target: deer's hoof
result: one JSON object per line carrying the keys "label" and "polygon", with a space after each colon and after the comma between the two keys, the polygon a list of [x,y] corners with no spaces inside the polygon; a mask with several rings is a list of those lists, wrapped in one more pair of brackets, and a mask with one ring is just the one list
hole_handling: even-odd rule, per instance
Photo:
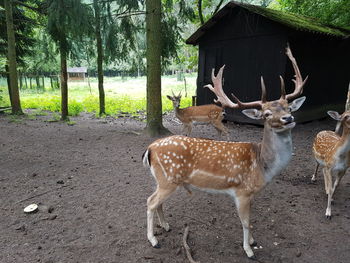
{"label": "deer's hoof", "polygon": [[161,248],[160,244],[158,242],[157,244],[152,247],[158,249]]}
{"label": "deer's hoof", "polygon": [[258,245],[259,244],[255,241],[250,245],[254,247]]}
{"label": "deer's hoof", "polygon": [[326,215],[326,219],[331,220],[332,218],[332,216],[330,215]]}
{"label": "deer's hoof", "polygon": [[250,257],[247,257],[251,260],[252,260],[256,261],[257,259],[258,258],[254,255]]}

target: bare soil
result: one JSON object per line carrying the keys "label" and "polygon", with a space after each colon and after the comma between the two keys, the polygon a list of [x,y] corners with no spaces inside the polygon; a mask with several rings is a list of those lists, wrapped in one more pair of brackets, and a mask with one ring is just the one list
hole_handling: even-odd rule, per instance
{"label": "bare soil", "polygon": [[[148,170],[142,166],[141,156],[152,139],[143,134],[144,122],[126,118],[96,119],[87,114],[72,119],[77,122],[73,127],[61,122],[46,122],[51,116],[23,117],[15,119],[6,115],[0,115],[0,238],[0,262],[43,262],[47,263],[70,262],[188,262],[182,246],[182,238],[185,226],[189,226],[189,243],[194,259],[203,262],[252,262],[246,258],[242,245],[242,229],[232,200],[227,196],[196,192],[190,196],[185,190],[178,190],[165,204],[165,215],[172,229],[170,233],[156,227],[161,249],[153,249],[146,238],[146,198],[154,192],[155,184]],[[335,196],[332,220],[327,220],[324,215],[326,206],[323,177],[319,171],[317,183],[309,182],[315,166],[311,150],[312,141],[317,132],[324,129],[333,129],[335,124],[331,119],[298,125],[293,130],[295,153],[289,166],[256,196],[252,209],[252,223],[254,236],[261,248],[254,250],[259,262],[350,262],[350,248],[349,244],[350,230],[350,181],[346,175],[342,181]],[[262,127],[227,123],[232,139],[244,141],[260,141],[262,134]],[[214,127],[199,125],[193,129],[193,136],[212,138],[218,138]],[[181,133],[181,125],[169,114],[163,124],[175,134]],[[23,208],[32,203],[39,204],[39,212],[25,215]]]}

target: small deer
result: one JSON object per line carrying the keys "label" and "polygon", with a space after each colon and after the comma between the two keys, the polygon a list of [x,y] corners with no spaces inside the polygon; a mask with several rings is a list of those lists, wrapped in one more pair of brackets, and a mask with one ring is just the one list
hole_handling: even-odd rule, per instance
{"label": "small deer", "polygon": [[[317,169],[319,165],[323,166],[323,171],[325,186],[325,190],[328,197],[326,212],[325,214],[327,219],[331,219],[331,204],[334,193],[338,185],[350,164],[350,111],[345,111],[341,116],[338,112],[332,111],[327,111],[329,116],[341,123],[342,129],[342,134],[340,135],[335,132],[326,130],[318,133],[315,138],[313,145],[313,150],[314,156],[317,162],[317,166],[315,172],[312,177],[312,181],[316,180]],[[332,177],[335,177],[334,185],[332,185]]]}
{"label": "small deer", "polygon": [[[246,108],[242,113],[251,118],[264,120],[264,130],[262,143],[240,142],[231,142],[194,138],[183,136],[172,136],[156,140],[148,147],[143,156],[144,165],[150,167],[151,172],[157,183],[156,191],[147,199],[147,237],[152,246],[156,248],[160,247],[158,240],[154,235],[154,213],[158,215],[160,226],[169,231],[169,224],[165,221],[162,204],[176,189],[182,186],[189,191],[194,188],[215,193],[227,194],[234,200],[243,229],[243,247],[247,256],[251,258],[256,258],[250,246],[256,244],[250,230],[250,205],[255,193],[259,191],[286,167],[292,156],[292,147],[291,130],[295,125],[294,119],[291,113],[299,109],[306,97],[299,97],[307,79],[303,80],[294,57],[288,46],[287,54],[293,65],[296,75],[294,92],[286,95],[283,79],[281,76],[281,97],[274,101],[266,101],[266,91],[263,79],[261,79],[262,95],[261,100],[243,103],[234,96],[236,103],[232,102],[226,95],[222,88],[222,78],[224,66],[220,68],[216,78],[213,69],[212,76],[213,85],[206,86],[214,92],[223,107],[238,108]],[[295,100],[288,104],[291,99]],[[252,109],[256,107],[260,109]]]}
{"label": "small deer", "polygon": [[167,98],[172,101],[175,112],[176,117],[182,122],[183,126],[183,131],[185,135],[190,136],[192,129],[193,123],[197,122],[208,123],[212,124],[218,132],[221,137],[224,133],[227,138],[229,138],[228,130],[222,122],[224,118],[224,112],[223,108],[216,105],[212,104],[197,106],[193,106],[185,108],[180,109],[181,93],[176,96],[173,92],[173,96],[167,95]]}

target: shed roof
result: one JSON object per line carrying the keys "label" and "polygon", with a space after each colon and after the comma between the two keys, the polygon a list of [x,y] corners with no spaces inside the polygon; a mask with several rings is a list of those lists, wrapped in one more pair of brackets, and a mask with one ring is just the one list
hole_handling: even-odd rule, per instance
{"label": "shed roof", "polygon": [[206,31],[207,31],[217,23],[220,19],[228,14],[231,9],[237,7],[241,7],[249,11],[286,26],[300,31],[307,31],[313,33],[318,33],[332,36],[337,37],[346,37],[350,36],[350,31],[343,28],[333,26],[329,25],[325,25],[316,19],[296,14],[272,9],[259,6],[235,2],[236,1],[232,1],[227,4],[218,12],[212,17],[185,41],[188,44],[196,45],[200,37],[204,35]]}
{"label": "shed roof", "polygon": [[74,67],[70,68],[67,68],[67,72],[70,73],[87,73],[87,67]]}

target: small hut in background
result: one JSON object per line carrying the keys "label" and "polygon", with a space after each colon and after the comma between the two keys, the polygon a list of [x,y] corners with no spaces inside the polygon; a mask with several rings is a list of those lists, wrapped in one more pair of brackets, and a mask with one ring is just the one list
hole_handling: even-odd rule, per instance
{"label": "small hut in background", "polygon": [[70,68],[67,68],[68,77],[68,81],[74,81],[80,80],[85,81],[85,80],[87,73],[87,67],[74,67]]}
{"label": "small hut in background", "polygon": [[[239,3],[231,1],[187,39],[186,44],[199,45],[199,53],[197,87],[197,105],[213,103],[214,95],[209,89],[203,89],[204,85],[211,83],[211,71],[215,67],[215,74],[224,63],[226,66],[224,72],[224,89],[227,95],[233,93],[243,101],[251,101],[261,99],[260,76],[264,77],[267,89],[267,100],[279,99],[280,89],[279,74],[283,77],[286,83],[286,91],[291,92],[295,86],[292,80],[294,73],[292,65],[285,54],[285,47],[289,44],[304,78],[310,75],[303,93],[307,98],[303,106],[295,115],[298,121],[305,121],[317,119],[326,116],[326,111],[332,109],[342,112],[344,108],[350,76],[350,31],[340,28],[324,25],[315,19],[258,6]],[[242,114],[230,109],[226,111],[228,120],[247,122],[252,122]]]}

